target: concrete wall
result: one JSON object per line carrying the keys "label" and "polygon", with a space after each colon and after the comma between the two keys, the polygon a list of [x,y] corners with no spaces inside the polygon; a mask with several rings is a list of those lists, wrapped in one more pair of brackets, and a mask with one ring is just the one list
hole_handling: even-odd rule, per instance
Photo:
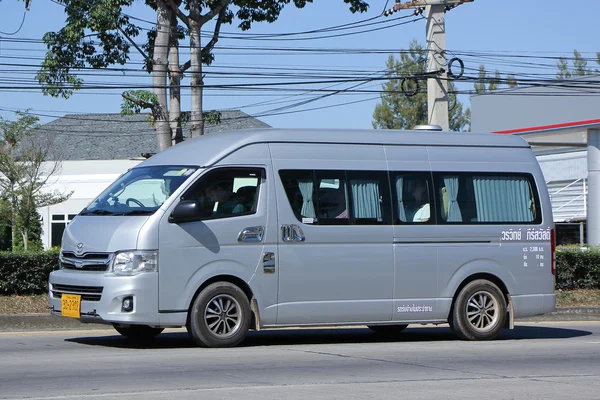
{"label": "concrete wall", "polygon": [[[562,83],[562,87],[551,87],[521,88],[498,90],[488,94],[475,95],[470,98],[472,115],[472,123],[471,127],[473,132],[490,132],[555,124],[596,119],[600,119],[600,90],[598,83],[600,83],[600,76],[591,76]],[[598,81],[593,86],[590,81]]]}
{"label": "concrete wall", "polygon": [[587,151],[580,151],[576,152],[536,156],[542,170],[546,182],[553,181],[570,181],[587,177]]}

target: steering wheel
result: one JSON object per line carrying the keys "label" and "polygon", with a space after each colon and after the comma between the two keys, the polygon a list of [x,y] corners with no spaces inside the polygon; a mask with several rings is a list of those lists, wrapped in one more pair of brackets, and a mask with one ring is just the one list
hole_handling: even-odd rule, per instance
{"label": "steering wheel", "polygon": [[127,200],[126,198],[125,204],[129,206],[129,203],[132,202],[136,204],[140,207],[145,207],[145,205],[138,200],[133,198],[128,198]]}

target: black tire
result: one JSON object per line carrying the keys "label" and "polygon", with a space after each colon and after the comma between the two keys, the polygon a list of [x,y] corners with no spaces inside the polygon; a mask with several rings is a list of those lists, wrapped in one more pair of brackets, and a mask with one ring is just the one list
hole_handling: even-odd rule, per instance
{"label": "black tire", "polygon": [[136,325],[124,326],[114,325],[114,327],[118,333],[132,340],[144,341],[152,339],[161,333],[165,328],[156,328],[145,325]]}
{"label": "black tire", "polygon": [[505,297],[496,284],[486,280],[480,279],[468,283],[460,292],[454,303],[449,323],[451,328],[458,337],[464,340],[489,340],[493,339],[498,335],[505,325],[507,314],[507,309]]}
{"label": "black tire", "polygon": [[393,335],[398,334],[403,331],[408,327],[408,324],[402,324],[398,325],[368,325],[367,327],[374,332],[385,335]]}
{"label": "black tire", "polygon": [[203,289],[193,302],[187,325],[188,331],[192,338],[199,346],[216,348],[221,347],[233,347],[243,341],[248,331],[251,320],[251,312],[249,300],[244,292],[237,286],[228,282],[216,282]]}

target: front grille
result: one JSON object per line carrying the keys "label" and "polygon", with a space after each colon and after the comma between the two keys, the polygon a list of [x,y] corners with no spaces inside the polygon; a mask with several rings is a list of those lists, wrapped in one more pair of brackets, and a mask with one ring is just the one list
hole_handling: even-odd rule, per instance
{"label": "front grille", "polygon": [[52,296],[55,298],[61,298],[63,294],[74,294],[81,295],[81,299],[87,301],[100,301],[103,289],[103,286],[78,286],[58,284],[52,284],[51,287]]}
{"label": "front grille", "polygon": [[63,251],[62,254],[65,258],[66,257],[81,259],[92,259],[99,258],[97,259],[107,258],[109,255],[109,253],[86,253],[79,256],[72,252]]}
{"label": "front grille", "polygon": [[108,271],[112,253],[89,253],[78,255],[72,252],[62,252],[60,258],[60,265],[62,269],[85,271],[92,271],[96,272],[101,271]]}

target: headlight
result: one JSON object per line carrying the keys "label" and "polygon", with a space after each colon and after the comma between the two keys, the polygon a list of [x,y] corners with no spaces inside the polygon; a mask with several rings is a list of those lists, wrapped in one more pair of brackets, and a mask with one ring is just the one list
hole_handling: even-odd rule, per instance
{"label": "headlight", "polygon": [[133,275],[137,275],[144,272],[158,272],[158,256],[157,251],[127,251],[117,253],[113,259],[112,264],[112,272],[116,275],[125,275],[129,276]]}

